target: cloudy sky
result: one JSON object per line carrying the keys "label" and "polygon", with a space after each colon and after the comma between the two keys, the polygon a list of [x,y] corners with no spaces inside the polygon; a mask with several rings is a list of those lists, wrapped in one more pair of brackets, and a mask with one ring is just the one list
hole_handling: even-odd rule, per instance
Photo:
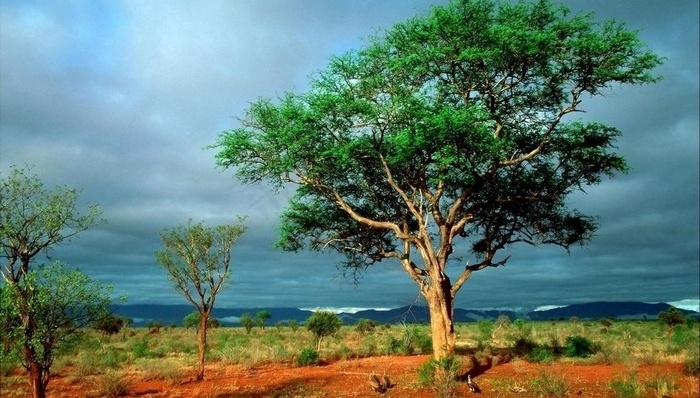
{"label": "cloudy sky", "polygon": [[[362,38],[427,10],[438,1],[371,0],[101,1],[46,1],[0,0],[0,173],[4,178],[11,165],[33,165],[33,171],[49,186],[66,184],[83,190],[82,201],[100,204],[107,222],[52,252],[54,256],[127,294],[129,303],[186,303],[173,289],[152,255],[161,245],[158,232],[192,218],[213,224],[233,221],[237,215],[247,215],[248,233],[234,246],[232,285],[218,297],[219,307],[304,307],[384,308],[408,305],[419,301],[417,288],[395,263],[380,264],[369,270],[357,286],[339,276],[333,253],[283,253],[272,248],[278,217],[289,193],[275,195],[269,187],[239,185],[231,171],[216,169],[213,150],[204,150],[224,129],[235,128],[247,105],[258,98],[306,91],[309,74],[324,68],[329,56],[362,46]],[[699,295],[699,163],[698,0],[568,0],[573,11],[594,10],[599,18],[624,20],[656,52],[668,59],[658,71],[665,79],[656,85],[620,88],[597,100],[584,102],[585,117],[618,127],[623,133],[618,150],[626,156],[633,170],[571,199],[582,211],[599,216],[599,236],[588,246],[567,252],[549,247],[516,247],[507,266],[475,273],[459,294],[457,305],[464,308],[528,308],[606,300],[665,301],[697,305]]]}

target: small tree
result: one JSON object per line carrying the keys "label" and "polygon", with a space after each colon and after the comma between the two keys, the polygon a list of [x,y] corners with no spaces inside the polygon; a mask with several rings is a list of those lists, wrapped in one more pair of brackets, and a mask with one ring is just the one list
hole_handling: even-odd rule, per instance
{"label": "small tree", "polygon": [[110,313],[96,321],[93,325],[94,329],[106,335],[112,335],[120,332],[122,328],[130,324],[129,319],[124,317],[118,316]]}
{"label": "small tree", "polygon": [[190,220],[187,225],[164,230],[161,235],[165,248],[156,252],[156,258],[159,264],[168,272],[169,278],[175,289],[180,291],[189,302],[195,307],[201,318],[198,330],[199,340],[199,367],[196,380],[202,380],[204,376],[204,365],[207,340],[207,328],[211,313],[214,307],[216,296],[225,285],[230,272],[231,248],[240,236],[245,232],[246,228],[243,224],[244,219],[239,217],[238,222],[231,225],[222,225],[214,227],[207,227],[200,223],[194,223]]}
{"label": "small tree", "polygon": [[319,351],[323,337],[333,335],[339,330],[342,325],[341,319],[334,313],[327,311],[319,311],[314,313],[306,320],[306,328],[314,334],[316,341],[316,351]]}
{"label": "small tree", "polygon": [[671,329],[675,328],[675,326],[686,323],[686,317],[678,308],[674,307],[670,307],[665,311],[661,311],[658,315],[659,320],[666,325]]}
{"label": "small tree", "polygon": [[20,358],[22,365],[30,374],[34,397],[43,397],[51,377],[51,370],[54,360],[54,353],[71,340],[81,328],[89,327],[95,322],[108,316],[112,288],[91,280],[88,276],[77,270],[66,270],[62,263],[56,262],[49,265],[30,270],[15,287],[8,284],[2,284],[0,308],[4,318],[12,320],[10,324],[3,325],[3,333],[7,338],[6,353]]}
{"label": "small tree", "polygon": [[[32,273],[32,267],[40,253],[48,254],[52,247],[63,244],[87,229],[103,222],[100,208],[96,205],[90,205],[82,212],[78,203],[79,191],[68,187],[46,188],[38,176],[31,173],[29,168],[24,169],[13,166],[7,176],[0,179],[0,256],[6,260],[2,267],[2,277],[5,283],[2,305],[7,309],[8,326],[20,326],[12,329],[18,334],[12,334],[12,342],[20,345],[24,364],[29,373],[33,398],[44,398],[50,377],[51,353],[55,345],[49,344],[37,346],[38,339],[50,332],[43,328],[47,320],[42,317],[71,318],[71,314],[51,314],[51,310],[61,311],[61,303],[52,306],[42,301],[56,292],[49,289],[57,286],[38,286],[37,281],[50,282],[43,277],[48,275],[57,277],[55,273],[41,274]],[[77,293],[82,291],[78,283],[86,281],[72,274]],[[86,308],[92,308],[92,303],[86,302]],[[86,294],[85,299],[97,298]],[[64,329],[74,333],[74,328]]]}
{"label": "small tree", "polygon": [[248,313],[243,313],[239,318],[239,320],[241,324],[245,329],[247,334],[251,332],[253,327],[255,323],[254,318]]}
{"label": "small tree", "polygon": [[264,330],[266,321],[271,318],[271,314],[269,311],[265,310],[261,310],[256,314],[255,318],[258,325],[261,329],[262,330]]}

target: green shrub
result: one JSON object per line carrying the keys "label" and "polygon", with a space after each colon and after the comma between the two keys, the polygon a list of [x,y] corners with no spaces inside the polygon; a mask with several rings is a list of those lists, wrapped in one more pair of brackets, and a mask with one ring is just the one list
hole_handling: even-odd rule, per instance
{"label": "green shrub", "polygon": [[528,357],[537,346],[535,342],[528,338],[525,337],[521,337],[516,339],[513,345],[513,355],[520,357]]}
{"label": "green shrub", "polygon": [[295,320],[289,320],[287,324],[288,327],[295,333],[298,329],[299,326],[297,321]]}
{"label": "green shrub", "polygon": [[659,321],[671,328],[673,328],[677,325],[683,324],[686,322],[686,318],[684,314],[678,309],[674,307],[669,307],[668,310],[660,312],[658,316]]}
{"label": "green shrub", "polygon": [[242,325],[245,329],[246,333],[250,333],[252,329],[255,324],[255,319],[248,313],[243,313],[239,318],[239,320]]}
{"label": "green shrub", "polygon": [[586,338],[581,336],[569,336],[566,340],[564,348],[564,355],[567,357],[586,358],[592,355],[595,351],[594,346],[592,342]]}
{"label": "green shrub", "polygon": [[612,391],[613,398],[632,398],[641,397],[644,393],[644,385],[638,378],[636,372],[632,372],[627,375],[621,377],[619,376],[610,381],[609,386]]}
{"label": "green shrub", "polygon": [[532,391],[539,396],[550,397],[564,397],[569,389],[569,383],[560,375],[556,375],[546,372],[542,372],[532,380],[531,385]]}
{"label": "green shrub", "polygon": [[684,370],[687,374],[696,376],[700,376],[700,348],[697,347],[699,346],[695,346],[690,348],[688,355],[684,362]]}
{"label": "green shrub", "polygon": [[149,343],[145,340],[141,340],[135,344],[132,348],[133,359],[144,358],[150,358],[154,356],[150,349]]}
{"label": "green shrub", "polygon": [[369,319],[360,319],[357,323],[355,328],[358,332],[362,333],[366,333],[373,332],[377,326],[377,322]]}
{"label": "green shrub", "polygon": [[534,362],[541,363],[552,363],[554,358],[553,350],[548,347],[542,346],[535,346],[529,355],[529,359]]}
{"label": "green shrub", "polygon": [[298,366],[310,366],[318,364],[319,360],[319,354],[314,348],[308,347],[302,350],[297,360]]}
{"label": "green shrub", "polygon": [[459,363],[455,356],[451,356],[438,360],[432,359],[421,366],[418,371],[418,376],[420,385],[432,388],[436,397],[443,398],[454,397],[456,393],[457,383],[457,378],[459,371]]}
{"label": "green shrub", "polygon": [[93,328],[101,333],[106,335],[110,335],[118,333],[123,327],[130,323],[127,319],[122,317],[111,314],[108,315],[100,319],[93,324]]}
{"label": "green shrub", "polygon": [[648,379],[645,383],[647,387],[653,391],[655,397],[669,397],[673,396],[676,391],[678,387],[675,379],[669,374],[657,373]]}

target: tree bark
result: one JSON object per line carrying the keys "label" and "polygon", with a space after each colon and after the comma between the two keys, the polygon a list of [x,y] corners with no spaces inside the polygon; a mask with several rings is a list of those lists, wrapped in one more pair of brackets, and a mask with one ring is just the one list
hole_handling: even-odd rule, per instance
{"label": "tree bark", "polygon": [[433,359],[440,360],[454,355],[456,338],[453,320],[454,316],[453,305],[453,298],[451,292],[451,288],[448,280],[444,279],[440,281],[432,280],[433,284],[427,287],[424,296],[428,304],[429,310],[432,339],[433,355]]}
{"label": "tree bark", "polygon": [[25,346],[25,357],[29,365],[30,381],[32,392],[32,398],[46,398],[46,392],[45,385],[43,379],[43,370],[40,364],[33,358],[33,354],[31,349]]}
{"label": "tree bark", "polygon": [[200,381],[204,379],[204,372],[205,354],[207,342],[207,326],[209,315],[209,313],[202,313],[200,319],[200,324],[198,330],[199,339],[198,350],[198,359],[199,367],[196,379]]}

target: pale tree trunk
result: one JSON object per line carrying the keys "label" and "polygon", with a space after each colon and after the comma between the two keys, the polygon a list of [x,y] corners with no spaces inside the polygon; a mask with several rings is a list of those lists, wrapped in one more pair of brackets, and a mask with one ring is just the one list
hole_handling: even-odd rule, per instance
{"label": "pale tree trunk", "polygon": [[445,277],[438,281],[433,279],[431,285],[425,287],[424,296],[428,304],[429,310],[432,340],[433,354],[433,359],[440,360],[454,355],[456,338],[453,320],[454,316],[453,301],[449,280]]}
{"label": "pale tree trunk", "polygon": [[207,326],[209,317],[209,313],[204,313],[199,315],[201,315],[200,324],[198,330],[199,343],[198,346],[198,362],[199,366],[196,380],[204,380],[204,372],[205,354],[207,342]]}

